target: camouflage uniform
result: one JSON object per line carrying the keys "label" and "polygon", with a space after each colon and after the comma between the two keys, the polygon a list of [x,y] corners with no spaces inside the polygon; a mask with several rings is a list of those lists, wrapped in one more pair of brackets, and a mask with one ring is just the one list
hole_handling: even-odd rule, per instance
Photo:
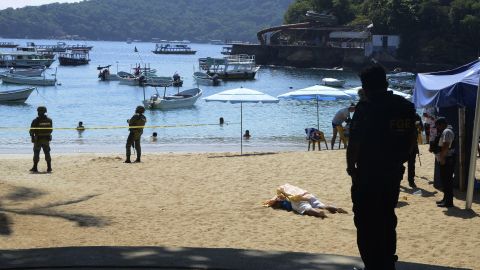
{"label": "camouflage uniform", "polygon": [[[37,109],[38,113],[38,117],[33,120],[31,124],[31,128],[29,131],[31,138],[32,142],[34,145],[33,150],[34,152],[32,172],[36,172],[38,163],[40,159],[40,152],[42,148],[45,155],[45,159],[47,163],[47,171],[50,172],[52,171],[51,165],[50,146],[50,142],[52,138],[51,134],[53,125],[52,120],[45,115],[46,111],[46,107],[40,107]],[[39,128],[46,128],[44,129],[37,129]]]}
{"label": "camouflage uniform", "polygon": [[[134,146],[136,151],[137,158],[136,158],[135,162],[140,162],[141,158],[141,147],[140,140],[143,133],[143,128],[130,128],[129,130],[130,132],[126,144],[126,163],[130,163],[131,147]],[[129,121],[129,126],[134,127],[141,126],[141,127],[145,126],[147,120],[143,113],[145,109],[141,106],[136,108],[136,112],[133,116]]]}

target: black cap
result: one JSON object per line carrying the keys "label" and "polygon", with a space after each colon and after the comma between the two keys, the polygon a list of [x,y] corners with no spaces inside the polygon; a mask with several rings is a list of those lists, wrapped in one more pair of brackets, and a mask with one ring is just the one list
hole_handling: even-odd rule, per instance
{"label": "black cap", "polygon": [[447,121],[445,117],[438,117],[435,122],[435,125],[444,124],[446,125],[447,123]]}

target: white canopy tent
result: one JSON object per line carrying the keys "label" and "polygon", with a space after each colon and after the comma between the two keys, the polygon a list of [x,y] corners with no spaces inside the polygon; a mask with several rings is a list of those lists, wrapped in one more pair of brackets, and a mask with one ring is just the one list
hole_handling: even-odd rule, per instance
{"label": "white canopy tent", "polygon": [[277,103],[280,101],[276,98],[261,92],[243,87],[230,90],[228,90],[212,95],[203,99],[208,102],[212,101],[235,103],[240,103],[241,115],[241,131],[240,135],[241,139],[241,154],[243,154],[243,103]]}

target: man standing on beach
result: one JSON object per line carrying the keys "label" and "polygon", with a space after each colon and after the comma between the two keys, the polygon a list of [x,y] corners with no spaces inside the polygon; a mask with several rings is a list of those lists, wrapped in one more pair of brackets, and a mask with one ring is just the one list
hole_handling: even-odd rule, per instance
{"label": "man standing on beach", "polygon": [[137,159],[133,162],[137,163],[141,162],[141,149],[140,140],[143,133],[143,128],[147,120],[143,113],[145,112],[145,108],[142,106],[138,106],[135,111],[135,113],[132,117],[128,122],[130,127],[129,131],[130,131],[129,135],[127,139],[126,148],[126,158],[125,163],[131,163],[130,157],[131,153],[131,147],[134,146],[136,151]]}
{"label": "man standing on beach", "polygon": [[434,122],[438,132],[437,138],[436,136],[435,141],[435,152],[434,150],[436,161],[440,168],[440,177],[442,185],[444,196],[442,200],[436,202],[438,207],[445,207],[449,208],[454,206],[453,203],[453,185],[454,163],[454,155],[455,151],[452,147],[455,136],[451,126],[450,127],[444,117],[440,117]]}
{"label": "man standing on beach", "polygon": [[331,148],[333,151],[338,131],[337,127],[342,127],[342,125],[346,120],[350,118],[350,113],[353,113],[355,110],[355,105],[352,103],[349,107],[341,109],[337,112],[332,120],[332,126],[333,130],[332,131]]}
{"label": "man standing on beach", "polygon": [[394,211],[398,201],[400,184],[405,170],[403,163],[407,161],[416,140],[415,121],[415,110],[413,104],[402,97],[387,91],[388,85],[384,68],[379,65],[372,65],[361,72],[360,76],[367,99],[358,103],[352,121],[350,135],[350,142],[347,149],[347,172],[352,178],[351,194],[353,203],[354,221],[357,231],[357,244],[366,270],[394,270],[397,259],[396,252],[396,232],[397,218]]}
{"label": "man standing on beach", "polygon": [[33,149],[34,153],[33,162],[33,167],[29,170],[33,173],[38,173],[38,163],[40,159],[40,152],[43,148],[43,150],[47,164],[47,171],[48,173],[52,172],[50,150],[49,144],[52,138],[51,136],[53,124],[51,119],[46,116],[47,108],[43,106],[39,106],[37,109],[38,117],[33,120],[31,124],[31,128],[29,131],[31,138],[31,140],[34,145]]}

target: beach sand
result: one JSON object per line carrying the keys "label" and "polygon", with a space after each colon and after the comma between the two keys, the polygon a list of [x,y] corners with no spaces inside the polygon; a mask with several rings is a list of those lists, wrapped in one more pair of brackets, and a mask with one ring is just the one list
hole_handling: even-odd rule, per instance
{"label": "beach sand", "polygon": [[[15,249],[50,247],[104,245],[109,246],[160,246],[215,247],[309,252],[358,256],[350,197],[350,180],[345,171],[345,150],[332,151],[265,153],[253,155],[239,156],[233,153],[157,154],[145,154],[141,164],[123,164],[123,155],[93,154],[53,154],[54,174],[30,174],[31,155],[0,155],[0,249]],[[422,146],[422,166],[417,165],[417,184],[423,191],[423,196],[414,195],[407,185],[406,176],[402,184],[406,189],[401,192],[397,214],[399,218],[398,232],[398,253],[400,260],[413,262],[479,269],[480,239],[480,207],[478,195],[471,212],[464,211],[464,200],[454,200],[456,207],[449,210],[437,208],[434,202],[443,196],[433,188],[431,181],[433,174],[433,156]],[[324,220],[262,207],[261,202],[273,196],[277,186],[285,183],[297,185],[317,195],[322,201],[347,209],[349,214],[335,214]],[[43,156],[40,169],[46,170]],[[457,198],[463,198],[464,194],[457,193]]]}

